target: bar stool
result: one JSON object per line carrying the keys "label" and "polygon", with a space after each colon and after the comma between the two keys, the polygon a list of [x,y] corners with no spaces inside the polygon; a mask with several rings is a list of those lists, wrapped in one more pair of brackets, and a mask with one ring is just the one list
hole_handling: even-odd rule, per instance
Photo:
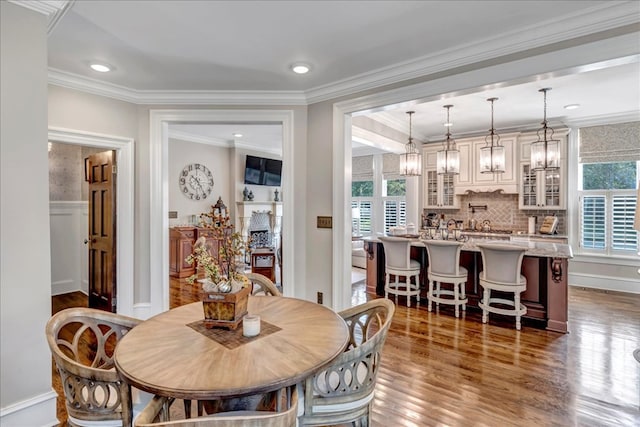
{"label": "bar stool", "polygon": [[[462,243],[454,241],[440,240],[422,240],[426,247],[429,261],[428,272],[428,311],[431,311],[434,301],[437,307],[440,303],[454,305],[455,317],[459,317],[459,309],[462,305],[462,311],[466,310],[466,304],[468,300],[465,295],[465,286],[467,279],[468,273],[466,269],[459,265],[460,254]],[[454,285],[452,290],[445,290],[441,289],[441,283],[450,283]],[[441,296],[451,296],[446,299]]]}
{"label": "bar stool", "polygon": [[[419,304],[420,282],[419,278],[421,266],[419,262],[410,258],[410,254],[411,240],[401,237],[396,237],[380,236],[379,238],[383,245],[385,256],[385,298],[388,298],[388,293],[396,295],[396,301],[398,295],[407,296],[407,307],[411,306],[411,296],[416,296],[418,306]],[[395,275],[395,284],[390,283],[390,276]],[[405,277],[406,282],[399,282],[399,276]],[[414,277],[414,283],[411,283],[411,277]]]}
{"label": "bar stool", "polygon": [[[493,313],[512,316],[516,317],[516,329],[521,330],[521,316],[527,313],[527,309],[520,301],[520,294],[526,290],[527,283],[526,278],[520,273],[525,249],[517,246],[501,244],[488,244],[477,244],[481,252],[483,264],[483,270],[479,276],[480,285],[484,288],[483,298],[479,305],[483,309],[482,322],[487,323],[489,313]],[[491,290],[514,293],[514,301],[501,298],[491,298]],[[499,304],[514,307],[508,310],[491,304]]]}

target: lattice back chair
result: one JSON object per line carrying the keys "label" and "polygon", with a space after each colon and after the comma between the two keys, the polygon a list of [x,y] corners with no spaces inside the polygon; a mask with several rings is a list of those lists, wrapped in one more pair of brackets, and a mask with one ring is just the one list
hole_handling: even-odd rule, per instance
{"label": "lattice back chair", "polygon": [[376,381],[381,359],[381,353],[395,310],[394,304],[386,299],[376,299],[340,312],[350,330],[350,341],[345,351],[321,371],[306,379],[303,403],[304,412],[298,419],[300,425],[331,425],[359,421],[370,425],[371,411]]}
{"label": "lattice back chair", "polygon": [[[398,295],[407,296],[407,306],[410,307],[411,303],[411,297],[415,296],[419,305],[420,283],[419,277],[421,266],[419,262],[410,258],[411,240],[401,237],[379,236],[384,248],[385,258],[385,299],[390,294],[396,295],[396,301]],[[395,281],[390,283],[390,277],[395,275]],[[398,277],[405,277],[405,282],[400,282]],[[411,280],[412,276],[414,280],[412,284]]]}
{"label": "lattice back chair", "polygon": [[[151,399],[151,395],[145,400],[142,391],[132,398],[132,389],[120,376],[114,368],[113,356],[117,342],[130,330],[141,322],[140,320],[104,311],[87,308],[70,308],[61,311],[51,317],[46,326],[46,334],[48,343],[59,373],[64,392],[69,426],[131,426],[135,410],[140,409]],[[132,400],[140,399],[138,407],[134,408]]]}
{"label": "lattice back chair", "polygon": [[[521,330],[521,316],[527,313],[527,308],[520,301],[520,294],[526,290],[527,280],[521,273],[522,262],[526,249],[511,245],[486,243],[488,244],[477,244],[482,256],[483,268],[479,275],[479,282],[483,290],[483,297],[479,305],[483,309],[482,322],[487,324],[490,313],[512,316],[516,317],[516,329]],[[491,290],[513,293],[515,298],[511,300],[504,298],[491,297]],[[512,308],[503,308],[504,304]]]}
{"label": "lattice back chair", "polygon": [[252,295],[282,296],[282,294],[277,287],[270,279],[263,275],[258,273],[244,273],[252,284]]}
{"label": "lattice back chair", "polygon": [[135,422],[135,427],[254,427],[295,427],[298,409],[298,394],[297,387],[286,388],[287,403],[279,412],[269,411],[238,411],[226,412],[184,420],[161,421],[168,402],[167,398],[156,396],[145,408]]}
{"label": "lattice back chair", "polygon": [[[432,311],[432,303],[438,305],[441,303],[454,305],[454,311],[455,317],[459,317],[459,307],[466,311],[466,304],[468,300],[465,295],[465,287],[467,280],[468,273],[466,269],[459,264],[461,250],[462,246],[462,242],[443,240],[423,240],[427,250],[428,258],[429,262],[427,274],[428,280],[428,311]],[[454,289],[442,289],[442,283],[451,283]]]}

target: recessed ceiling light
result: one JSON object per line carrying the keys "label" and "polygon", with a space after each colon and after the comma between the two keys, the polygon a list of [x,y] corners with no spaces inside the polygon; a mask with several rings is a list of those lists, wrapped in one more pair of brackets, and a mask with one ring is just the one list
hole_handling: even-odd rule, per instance
{"label": "recessed ceiling light", "polygon": [[239,133],[233,133],[233,136],[237,138],[239,138],[243,137],[243,134]]}
{"label": "recessed ceiling light", "polygon": [[578,109],[580,106],[580,104],[569,104],[564,106],[564,108],[568,110]]}
{"label": "recessed ceiling light", "polygon": [[298,64],[293,64],[291,68],[293,72],[297,73],[298,74],[304,74],[310,71],[310,66],[306,64],[300,63],[296,63]]}
{"label": "recessed ceiling light", "polygon": [[105,73],[111,71],[111,67],[105,64],[99,63],[94,63],[90,64],[90,66],[93,70],[98,72]]}

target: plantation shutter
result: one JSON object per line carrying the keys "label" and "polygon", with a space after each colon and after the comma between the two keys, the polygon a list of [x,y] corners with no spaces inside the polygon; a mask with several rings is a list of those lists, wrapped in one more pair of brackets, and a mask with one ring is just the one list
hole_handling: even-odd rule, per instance
{"label": "plantation shutter", "polygon": [[581,240],[580,244],[583,248],[594,249],[605,249],[606,227],[606,199],[604,195],[583,196],[581,207]]}
{"label": "plantation shutter", "polygon": [[635,195],[613,195],[612,212],[612,249],[617,250],[635,250],[637,246],[638,233],[634,229],[633,224],[637,201]]}

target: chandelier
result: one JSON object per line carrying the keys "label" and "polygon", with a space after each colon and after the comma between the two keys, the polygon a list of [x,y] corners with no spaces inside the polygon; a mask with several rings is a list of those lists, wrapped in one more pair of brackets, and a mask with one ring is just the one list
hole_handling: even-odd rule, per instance
{"label": "chandelier", "polygon": [[505,173],[505,148],[499,144],[500,138],[496,132],[494,126],[494,103],[498,98],[488,98],[487,101],[491,102],[491,126],[490,133],[485,138],[485,147],[480,148],[480,173]]}
{"label": "chandelier", "polygon": [[542,126],[537,133],[539,140],[531,144],[531,171],[551,170],[555,170],[559,168],[560,164],[560,145],[559,140],[553,140],[553,129],[547,125],[547,115],[546,117],[547,104],[546,97],[551,88],[543,88],[538,91],[544,93],[544,116]]}
{"label": "chandelier", "polygon": [[400,176],[417,176],[421,175],[422,163],[422,157],[415,144],[412,137],[412,125],[411,123],[412,115],[416,112],[412,111],[408,111],[409,119],[409,138],[405,148],[406,150],[404,154],[400,154]]}
{"label": "chandelier", "polygon": [[450,129],[451,127],[451,123],[449,119],[449,110],[454,105],[445,105],[444,107],[447,111],[447,120],[445,124],[447,128],[446,138],[442,145],[444,149],[437,152],[437,173],[441,175],[446,174],[459,174],[459,167],[460,163],[459,156],[459,152],[456,148],[455,142],[451,137]]}

